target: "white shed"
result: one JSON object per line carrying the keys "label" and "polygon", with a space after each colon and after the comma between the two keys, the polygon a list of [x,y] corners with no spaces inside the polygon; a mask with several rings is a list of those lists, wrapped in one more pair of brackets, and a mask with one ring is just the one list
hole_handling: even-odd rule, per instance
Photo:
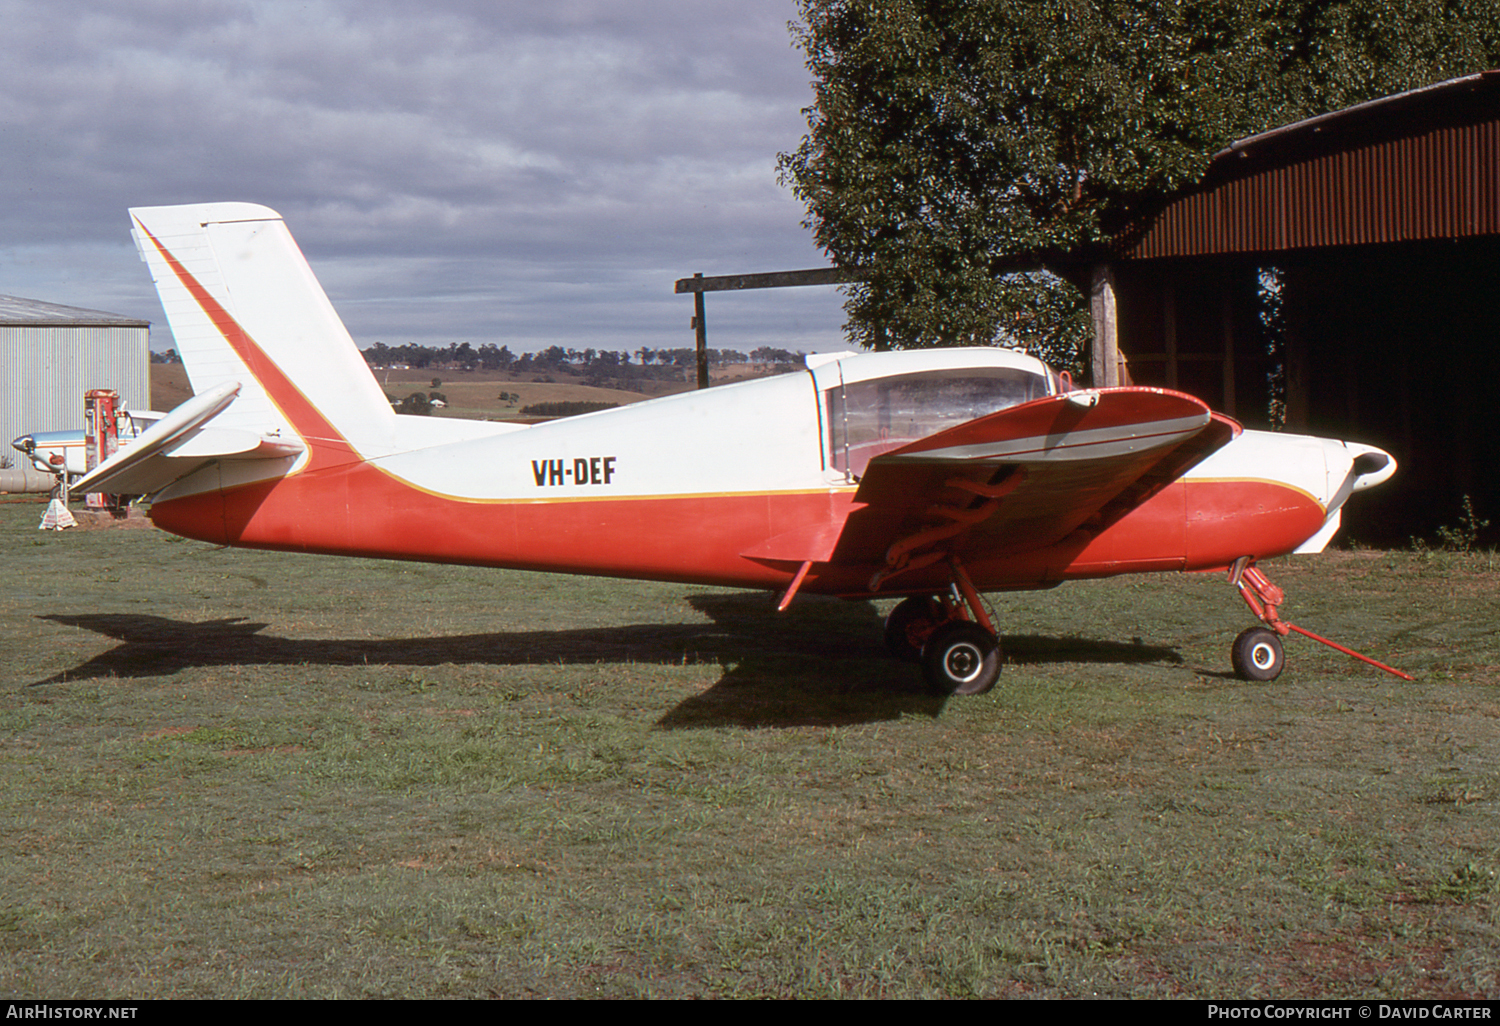
{"label": "white shed", "polygon": [[97,387],[117,390],[128,409],[150,409],[149,321],[96,311],[0,295],[0,451],[10,455],[9,441],[23,433],[81,428],[84,421],[84,392]]}

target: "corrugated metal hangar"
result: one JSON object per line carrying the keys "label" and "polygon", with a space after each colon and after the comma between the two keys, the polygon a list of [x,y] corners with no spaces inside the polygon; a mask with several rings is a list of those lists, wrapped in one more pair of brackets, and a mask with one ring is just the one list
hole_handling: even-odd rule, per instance
{"label": "corrugated metal hangar", "polygon": [[128,409],[149,409],[149,322],[107,313],[0,295],[0,443],[8,454],[10,440],[24,433],[82,428],[84,420],[84,394],[88,389],[105,388],[116,390]]}
{"label": "corrugated metal hangar", "polygon": [[1500,373],[1500,72],[1492,71],[1385,98],[1240,140],[1216,156],[1205,178],[1117,237],[1114,247],[1068,270],[1091,287],[1095,317],[1094,379],[1098,383],[1157,384],[1189,391],[1252,427],[1283,419],[1286,429],[1347,438],[1388,448],[1402,464],[1396,479],[1349,505],[1345,535],[1365,543],[1396,544],[1458,522],[1463,495],[1470,496],[1477,514],[1500,522],[1500,436],[1489,397]]}

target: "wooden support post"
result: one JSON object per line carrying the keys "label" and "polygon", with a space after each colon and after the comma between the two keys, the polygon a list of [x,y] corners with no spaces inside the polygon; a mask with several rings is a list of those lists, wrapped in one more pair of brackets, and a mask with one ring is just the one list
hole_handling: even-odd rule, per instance
{"label": "wooden support post", "polygon": [[1102,263],[1093,268],[1091,287],[1091,310],[1094,332],[1091,360],[1094,387],[1116,387],[1119,383],[1118,315],[1113,265]]}
{"label": "wooden support post", "polygon": [[[709,387],[709,376],[706,337],[705,306],[704,293],[701,289],[694,292],[695,315],[693,320],[696,342],[696,361],[697,389],[705,389]],[[703,275],[699,272],[694,275],[694,279],[702,279]]]}

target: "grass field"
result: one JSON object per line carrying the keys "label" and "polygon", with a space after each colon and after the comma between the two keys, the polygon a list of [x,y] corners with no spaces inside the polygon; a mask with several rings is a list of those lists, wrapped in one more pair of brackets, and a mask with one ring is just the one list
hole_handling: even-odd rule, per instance
{"label": "grass field", "polygon": [[764,596],[715,589],[213,549],[144,527],[38,533],[40,504],[0,504],[7,585],[0,599],[0,804],[0,997],[38,997],[939,996],[1496,997],[1500,906],[1500,571],[1491,555],[1352,552],[1273,563],[1291,619],[1417,674],[1408,684],[1297,638],[1281,681],[1251,685],[1228,677],[1227,646],[1249,615],[1219,577],[1135,577],[995,598],[1008,664],[989,696],[938,701],[881,652],[878,618],[890,604],[802,600],[778,617]]}

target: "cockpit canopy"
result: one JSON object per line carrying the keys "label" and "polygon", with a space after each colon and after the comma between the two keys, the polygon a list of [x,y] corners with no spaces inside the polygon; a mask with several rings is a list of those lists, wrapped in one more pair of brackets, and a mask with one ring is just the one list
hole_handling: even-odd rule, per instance
{"label": "cockpit canopy", "polygon": [[1059,386],[1056,374],[1034,358],[1008,352],[1010,366],[949,366],[849,381],[841,380],[824,389],[830,469],[852,480],[860,478],[872,457],[982,416],[1057,393]]}

